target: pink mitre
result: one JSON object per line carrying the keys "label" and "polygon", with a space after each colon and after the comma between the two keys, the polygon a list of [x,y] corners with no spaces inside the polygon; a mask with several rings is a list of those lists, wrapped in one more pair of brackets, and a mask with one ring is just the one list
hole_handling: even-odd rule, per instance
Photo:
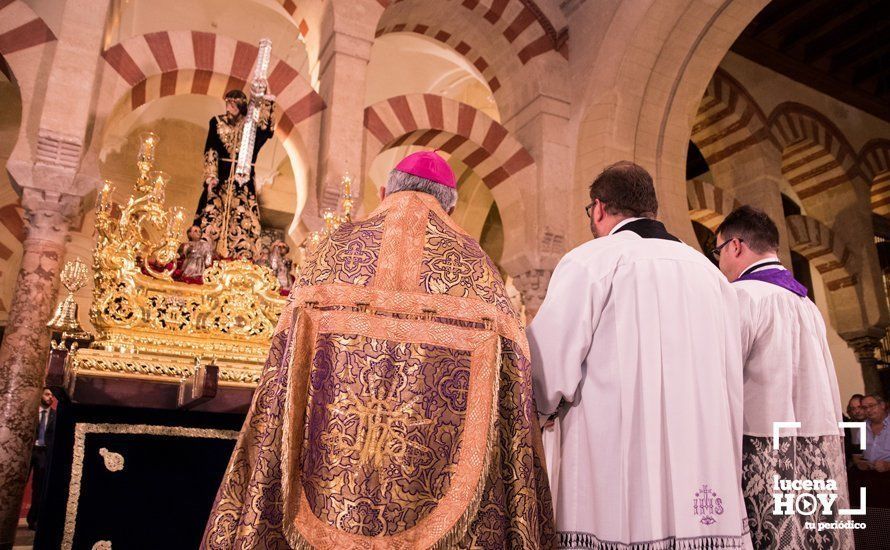
{"label": "pink mitre", "polygon": [[429,180],[450,188],[456,189],[456,183],[454,174],[447,162],[434,151],[421,151],[405,157],[394,169],[422,178]]}

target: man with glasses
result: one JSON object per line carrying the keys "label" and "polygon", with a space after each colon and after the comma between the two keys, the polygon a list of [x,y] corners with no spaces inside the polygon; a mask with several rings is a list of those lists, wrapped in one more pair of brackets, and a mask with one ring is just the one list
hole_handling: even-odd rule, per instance
{"label": "man with glasses", "polygon": [[866,441],[866,447],[861,459],[855,460],[857,467],[863,470],[875,470],[881,472],[890,472],[890,417],[887,413],[887,407],[883,398],[878,395],[867,395],[862,400],[862,405],[867,418]]}
{"label": "man with glasses", "polygon": [[[826,336],[826,328],[820,311],[807,296],[807,290],[778,260],[779,234],[776,225],[764,212],[749,206],[743,206],[730,213],[717,229],[717,246],[712,252],[718,259],[720,269],[733,284],[739,296],[744,374],[744,394],[743,485],[754,546],[758,548],[805,548],[812,537],[812,531],[805,528],[805,522],[838,522],[837,509],[849,508],[842,431],[838,424],[842,419],[837,379]],[[821,508],[813,516],[774,514],[774,476],[790,480],[834,479],[838,486],[833,515],[822,515]],[[850,530],[820,530],[823,543],[819,548],[853,548]],[[773,447],[774,422],[800,422],[800,428],[782,428],[779,449]]]}
{"label": "man with glasses", "polygon": [[605,169],[590,185],[590,203],[586,209],[594,239],[569,252],[554,270],[544,302],[529,329],[534,387],[539,414],[558,417],[562,434],[559,470],[553,479],[560,548],[739,548],[748,543],[741,485],[741,429],[742,371],[736,294],[720,272],[699,252],[680,242],[655,218],[658,206],[652,178],[641,166],[622,161]]}

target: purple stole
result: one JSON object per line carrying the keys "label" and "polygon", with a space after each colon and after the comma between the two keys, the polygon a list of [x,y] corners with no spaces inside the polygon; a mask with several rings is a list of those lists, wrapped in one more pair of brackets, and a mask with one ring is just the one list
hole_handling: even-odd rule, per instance
{"label": "purple stole", "polygon": [[752,280],[756,280],[776,285],[794,293],[802,297],[806,297],[808,293],[807,288],[795,279],[789,270],[776,268],[768,269],[759,269],[770,265],[781,265],[778,261],[769,263],[757,265],[744,271],[743,274],[735,281]]}

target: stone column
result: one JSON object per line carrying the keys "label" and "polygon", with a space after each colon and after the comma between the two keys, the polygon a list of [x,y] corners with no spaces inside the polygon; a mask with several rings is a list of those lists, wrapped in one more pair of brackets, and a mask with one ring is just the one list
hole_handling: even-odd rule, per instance
{"label": "stone column", "polygon": [[526,309],[526,320],[529,325],[541,306],[544,300],[550,279],[552,275],[552,270],[544,269],[533,269],[517,275],[513,279],[513,284],[520,293]]}
{"label": "stone column", "polygon": [[861,367],[865,391],[868,394],[883,395],[883,387],[877,369],[877,360],[875,353],[880,344],[881,338],[876,335],[866,335],[847,339],[847,343],[853,350]]}
{"label": "stone column", "polygon": [[770,143],[766,142],[738,152],[720,161],[710,164],[710,168],[716,185],[724,188],[734,194],[737,201],[741,204],[749,204],[763,210],[771,217],[778,227],[780,247],[778,255],[781,261],[790,268],[791,264],[791,257],[787,227],[783,221],[785,217],[782,204],[781,189],[784,179],[781,169],[782,163],[781,152]]}
{"label": "stone column", "polygon": [[27,231],[23,246],[23,257],[14,292],[7,330],[0,349],[0,550],[12,548],[23,494],[29,471],[29,464],[36,430],[38,406],[45,374],[44,369],[49,348],[49,333],[46,326],[51,314],[58,285],[60,267],[69,233],[69,224],[79,211],[80,198],[26,189],[22,200],[27,222]]}
{"label": "stone column", "polygon": [[[520,79],[535,83],[536,89],[528,96],[523,95],[524,90],[516,91],[519,95],[511,95],[503,112],[503,124],[526,149],[535,161],[533,176],[506,191],[500,185],[491,191],[501,205],[520,200],[524,208],[509,213],[502,207],[499,211],[505,227],[504,236],[505,240],[501,266],[513,276],[513,284],[522,296],[526,311],[526,321],[530,323],[543,303],[552,273],[562,256],[573,247],[570,237],[571,226],[588,223],[583,208],[589,200],[586,187],[580,196],[573,196],[574,190],[572,169],[573,161],[574,136],[570,126],[570,97],[566,62],[557,52],[548,52],[524,66]],[[506,231],[510,222],[521,231]],[[582,240],[590,239],[589,229]]]}
{"label": "stone column", "polygon": [[319,93],[324,99],[327,106],[322,115],[318,172],[318,199],[319,209],[336,208],[339,202],[340,180],[348,171],[356,182],[352,192],[360,194],[364,175],[363,154],[365,86],[367,69],[377,21],[382,10],[380,4],[373,0],[332,1],[331,8],[322,23],[322,40],[320,60]]}

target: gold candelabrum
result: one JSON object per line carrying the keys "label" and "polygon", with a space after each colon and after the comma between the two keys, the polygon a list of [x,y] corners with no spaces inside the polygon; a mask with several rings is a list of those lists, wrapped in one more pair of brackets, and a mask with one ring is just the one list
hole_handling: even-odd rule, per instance
{"label": "gold candelabrum", "polygon": [[329,237],[343,224],[351,221],[354,204],[354,197],[352,191],[353,180],[348,171],[341,179],[340,183],[341,187],[339,210],[325,209],[321,211],[321,216],[325,226],[321,229],[310,233],[299,247],[300,255],[300,267],[310,253]]}
{"label": "gold candelabrum", "polygon": [[94,256],[94,291],[90,317],[97,334],[91,349],[79,349],[69,361],[71,369],[82,374],[158,378],[177,378],[190,375],[201,358],[214,359],[220,367],[220,383],[256,384],[285,299],[280,294],[278,281],[270,270],[244,260],[217,262],[205,271],[202,285],[191,285],[172,280],[185,222],[185,213],[182,208],[165,208],[165,190],[170,177],[154,168],[155,151],[159,140],[155,134],[145,133],[137,159],[139,173],[132,196],[120,206],[112,202],[113,186],[107,182],[100,194],[96,215],[97,241]]}

